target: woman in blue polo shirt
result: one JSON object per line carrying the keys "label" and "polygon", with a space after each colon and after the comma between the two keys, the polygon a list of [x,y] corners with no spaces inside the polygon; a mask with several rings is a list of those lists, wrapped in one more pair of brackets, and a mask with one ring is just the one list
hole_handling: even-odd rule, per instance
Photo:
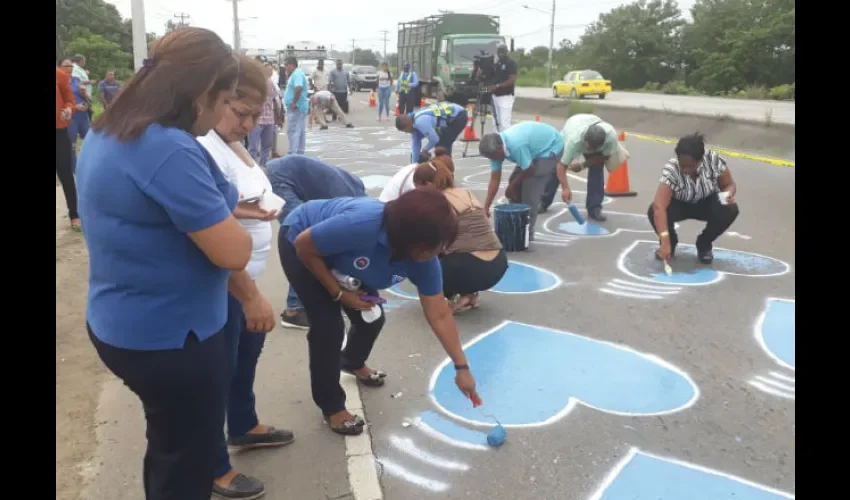
{"label": "woman in blue polo shirt", "polygon": [[[380,387],[386,374],[370,368],[365,364],[384,322],[383,309],[365,297],[377,297],[377,290],[386,289],[408,277],[417,287],[424,313],[431,327],[455,365],[457,387],[471,399],[474,405],[480,404],[451,310],[442,291],[441,269],[437,255],[454,241],[457,233],[457,223],[450,204],[443,194],[433,187],[423,187],[406,193],[387,203],[369,198],[340,198],[310,201],[293,210],[282,224],[278,243],[281,262],[287,277],[303,303],[310,325],[308,336],[312,392],[314,401],[326,416],[331,430],[344,435],[361,434],[365,422],[346,410],[344,392],[339,383],[340,369],[354,374],[361,384]],[[345,349],[339,354],[345,333],[340,309],[349,317],[351,324]],[[340,275],[359,280],[360,287],[350,291],[351,280],[341,284]]]}
{"label": "woman in blue polo shirt", "polygon": [[227,351],[222,330],[227,318],[227,285],[231,270],[244,270],[252,254],[252,239],[232,214],[239,195],[195,137],[206,134],[220,121],[233,94],[240,64],[230,48],[212,31],[191,27],[172,32],[159,39],[141,68],[127,85],[122,98],[96,120],[79,158],[77,172],[80,213],[85,221],[84,236],[91,256],[87,316],[88,334],[104,364],[141,399],[147,423],[143,481],[147,500],[209,500],[212,490],[218,440],[224,424]]}

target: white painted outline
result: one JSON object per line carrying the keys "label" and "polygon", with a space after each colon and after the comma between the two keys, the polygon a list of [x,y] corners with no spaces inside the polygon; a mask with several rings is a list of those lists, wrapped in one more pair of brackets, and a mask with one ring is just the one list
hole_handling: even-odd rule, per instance
{"label": "white painted outline", "polygon": [[446,470],[467,471],[471,468],[468,464],[454,461],[439,456],[417,447],[412,438],[406,437],[403,438],[393,434],[389,436],[389,440],[390,444],[400,451],[409,455],[415,459],[432,466]]}
{"label": "white painted outline", "polygon": [[[632,417],[637,416],[650,416],[672,414],[690,408],[699,398],[701,393],[699,387],[687,373],[663,359],[655,355],[641,352],[621,344],[589,337],[558,329],[509,320],[505,320],[489,330],[475,337],[462,346],[464,351],[488,336],[510,324],[551,331],[559,334],[577,337],[631,353],[676,373],[684,378],[693,388],[694,393],[691,399],[679,407],[666,411],[648,413],[618,412],[600,409],[575,398],[571,397],[563,409],[551,417],[541,422],[526,424],[502,424],[506,428],[529,428],[540,427],[554,423],[566,417],[578,404],[607,414]],[[453,413],[438,403],[433,393],[440,372],[451,362],[451,358],[445,358],[437,367],[430,378],[428,390],[429,398],[441,413],[454,419],[476,427],[491,427],[493,422],[486,422],[469,419]]]}
{"label": "white painted outline", "polygon": [[620,291],[604,287],[598,289],[599,291],[612,295],[618,296],[626,298],[643,299],[657,300],[664,298],[662,295],[650,294],[643,294],[643,295],[632,292]]}
{"label": "white painted outline", "polygon": [[[514,264],[531,268],[539,272],[547,274],[555,278],[555,283],[546,288],[534,291],[512,292],[489,290],[484,290],[483,292],[495,293],[505,295],[527,295],[543,293],[551,291],[559,287],[563,284],[562,278],[553,272],[534,265],[514,260],[509,260],[509,265]],[[401,298],[412,300],[419,300],[420,297],[404,293],[393,291],[391,287],[384,290],[384,291]],[[393,286],[400,285],[400,282]]]}
{"label": "white painted outline", "polygon": [[598,488],[587,500],[600,500],[609,487],[611,486],[622,471],[631,461],[638,454],[651,458],[708,474],[725,478],[765,492],[773,494],[790,499],[795,499],[795,495],[776,489],[730,474],[695,464],[679,460],[673,458],[656,455],[645,452],[636,447],[632,447],[621,460],[609,472]]}
{"label": "white painted outline", "polygon": [[[566,236],[574,238],[581,238],[585,239],[590,236],[594,238],[607,238],[616,236],[622,233],[641,233],[646,234],[655,232],[651,228],[646,230],[633,229],[627,228],[617,228],[612,231],[603,225],[600,226],[610,231],[608,234],[593,235],[580,235],[562,232],[550,229],[549,225],[551,221],[564,215],[568,210],[568,208],[563,208],[557,213],[549,217],[543,222],[542,229],[553,235]],[[605,214],[639,217],[646,217],[645,214],[638,214],[634,213],[605,210]],[[554,202],[551,206],[560,205],[566,205],[562,201],[560,202]],[[678,228],[680,224],[676,223],[674,227]],[[586,216],[586,209],[584,211]]]}
{"label": "white painted outline", "polygon": [[791,392],[776,388],[762,382],[758,380],[751,380],[747,382],[752,386],[768,394],[790,400],[795,400],[795,392]]}
{"label": "white painted outline", "polygon": [[610,282],[632,287],[637,290],[642,291],[660,292],[658,293],[673,291],[681,291],[682,287],[674,285],[657,284],[653,285],[649,285],[642,283],[632,282],[618,278],[614,278]]}
{"label": "white painted outline", "polygon": [[[771,274],[753,275],[716,270],[710,267],[704,267],[707,269],[712,269],[717,273],[717,277],[712,281],[701,283],[670,283],[670,285],[677,286],[685,286],[694,287],[710,285],[722,281],[727,275],[732,276],[739,276],[749,278],[766,278],[784,275],[790,272],[791,266],[787,262],[771,257],[753,252],[729,249],[720,247],[714,247],[714,250],[742,253],[775,261],[785,266],[785,270]],[[638,245],[642,243],[654,244],[657,245],[658,241],[644,240],[636,240],[621,252],[617,260],[617,268],[626,275],[637,280],[656,284],[661,283],[650,278],[640,276],[633,273],[626,268],[624,262],[626,256]],[[694,245],[680,243],[678,247],[694,247]]]}
{"label": "white painted outline", "polygon": [[[449,489],[450,485],[444,482],[426,477],[410,471],[391,460],[387,459],[380,459],[379,461],[383,470],[391,475],[398,477],[420,487],[433,492],[440,493]],[[358,498],[355,493],[355,498]]]}
{"label": "white painted outline", "polygon": [[765,301],[765,305],[754,326],[754,336],[757,343],[766,354],[775,362],[781,366],[790,370],[795,371],[795,367],[791,366],[777,357],[767,346],[763,336],[763,324],[770,305],[771,301],[775,301],[791,303],[795,304],[795,299],[787,299],[772,297],[768,297]]}
{"label": "white painted outline", "polygon": [[442,433],[422,422],[421,417],[417,416],[413,421],[413,425],[427,435],[446,444],[470,450],[482,451],[486,451],[490,448],[484,445],[478,445],[471,443],[454,439]]}

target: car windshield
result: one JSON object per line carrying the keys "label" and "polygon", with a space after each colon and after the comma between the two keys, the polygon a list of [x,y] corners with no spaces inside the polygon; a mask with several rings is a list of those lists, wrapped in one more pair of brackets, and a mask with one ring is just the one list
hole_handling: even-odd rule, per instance
{"label": "car windshield", "polygon": [[368,74],[373,73],[377,73],[377,69],[375,67],[371,66],[358,66],[354,68],[354,70],[359,73],[366,73]]}
{"label": "car windshield", "polygon": [[499,39],[467,38],[458,38],[453,41],[452,54],[453,63],[473,62],[476,55],[480,55],[482,50],[492,56],[496,56],[496,50],[503,41]]}
{"label": "car windshield", "polygon": [[602,80],[604,79],[601,74],[595,71],[585,71],[580,73],[579,78],[581,80]]}

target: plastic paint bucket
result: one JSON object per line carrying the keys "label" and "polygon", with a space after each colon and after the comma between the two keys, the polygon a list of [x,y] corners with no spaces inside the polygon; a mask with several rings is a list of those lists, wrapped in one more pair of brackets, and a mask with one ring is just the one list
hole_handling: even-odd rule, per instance
{"label": "plastic paint bucket", "polygon": [[529,224],[531,207],[525,204],[517,203],[509,203],[496,206],[494,209],[494,225],[497,236],[506,252],[521,251],[527,250],[529,246],[529,233],[530,229]]}

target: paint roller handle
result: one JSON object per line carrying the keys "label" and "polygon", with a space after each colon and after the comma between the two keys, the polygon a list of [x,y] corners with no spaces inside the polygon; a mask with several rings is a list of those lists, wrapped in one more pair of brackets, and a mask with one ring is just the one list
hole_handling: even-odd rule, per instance
{"label": "paint roller handle", "polygon": [[571,190],[568,186],[563,188],[562,187],[562,191],[561,196],[563,201],[568,205],[572,203],[572,192]]}
{"label": "paint roller handle", "polygon": [[661,261],[665,263],[669,262],[672,252],[672,250],[670,242],[669,237],[661,237],[661,241],[660,246],[657,252],[657,256]]}
{"label": "paint roller handle", "polygon": [[458,388],[465,396],[471,400],[474,408],[481,405],[482,401],[476,390],[476,383],[468,367],[463,369],[458,369],[456,372],[455,382]]}

